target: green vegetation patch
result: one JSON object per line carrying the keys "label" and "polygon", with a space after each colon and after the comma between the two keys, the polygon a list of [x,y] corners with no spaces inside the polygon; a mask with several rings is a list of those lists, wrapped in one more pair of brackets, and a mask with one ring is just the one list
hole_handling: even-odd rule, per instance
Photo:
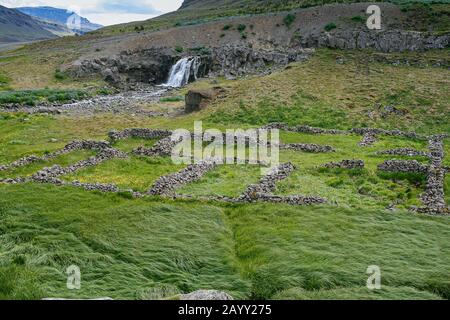
{"label": "green vegetation patch", "polygon": [[329,32],[330,31],[337,28],[336,24],[334,23],[327,23],[329,24],[325,25],[324,29]]}
{"label": "green vegetation patch", "polygon": [[76,180],[85,183],[92,183],[115,184],[122,188],[140,191],[147,191],[157,179],[161,176],[177,172],[186,166],[180,165],[174,165],[170,158],[154,157],[150,158],[133,156],[128,159],[115,159],[104,162],[96,166],[87,168],[71,175],[65,176],[64,179],[68,181],[72,181]]}
{"label": "green vegetation patch", "polygon": [[0,90],[9,90],[9,85],[11,81],[11,79],[6,75],[0,71]]}
{"label": "green vegetation patch", "polygon": [[[434,298],[438,295],[443,298],[448,298],[450,294],[449,271],[441,266],[450,264],[450,256],[442,252],[449,252],[450,248],[447,240],[450,233],[446,217],[433,217],[403,213],[362,210],[351,210],[333,206],[317,207],[295,207],[276,204],[260,204],[227,209],[234,233],[236,245],[236,254],[239,259],[242,270],[252,282],[252,299],[266,299],[276,297],[287,298],[286,290],[290,290],[290,294],[292,298],[294,288],[303,288],[303,294],[323,299],[332,295],[318,294],[324,290],[343,290],[355,298],[368,294],[364,289],[368,276],[366,272],[369,265],[378,265],[381,270],[382,286],[400,288],[395,290],[389,289],[396,298],[418,297],[417,291],[427,291],[435,294],[423,294],[422,297]],[[403,287],[410,287],[414,290],[404,290]],[[353,293],[354,288],[360,288]]]}
{"label": "green vegetation patch", "polygon": [[0,92],[0,104],[7,104],[11,103],[32,106],[47,102],[52,103],[56,102],[60,103],[64,103],[76,100],[80,100],[89,96],[88,92],[81,90],[69,90],[47,89],[43,89],[39,90],[24,90],[10,91]]}
{"label": "green vegetation patch", "polygon": [[[94,193],[68,187],[28,184],[17,186],[0,185],[0,247],[2,254],[0,258],[0,298],[15,298],[38,299],[47,297],[87,298],[108,296],[117,299],[152,299],[165,298],[168,286],[171,295],[176,292],[186,293],[201,289],[212,288],[228,292],[238,299],[248,295],[250,285],[241,276],[236,268],[231,230],[224,222],[223,210],[216,207],[198,204],[126,199],[119,195]],[[67,290],[66,285],[67,279],[66,268],[73,264],[80,267],[82,278],[81,290]]]}
{"label": "green vegetation patch", "polygon": [[190,184],[177,191],[178,193],[199,196],[220,196],[237,197],[244,192],[248,185],[258,182],[261,177],[261,170],[259,166],[255,165],[223,165],[205,175],[201,180]]}
{"label": "green vegetation patch", "polygon": [[183,101],[186,99],[182,96],[173,96],[169,97],[164,97],[160,99],[160,102],[178,102]]}

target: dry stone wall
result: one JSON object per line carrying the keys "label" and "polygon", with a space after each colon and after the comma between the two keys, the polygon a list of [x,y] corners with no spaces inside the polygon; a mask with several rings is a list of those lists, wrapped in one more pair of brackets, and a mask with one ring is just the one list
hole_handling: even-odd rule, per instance
{"label": "dry stone wall", "polygon": [[[239,203],[266,202],[296,205],[309,205],[327,203],[326,199],[320,197],[299,195],[287,196],[274,195],[276,188],[276,183],[287,178],[295,169],[293,163],[285,163],[273,169],[256,184],[251,185],[237,198],[218,196],[199,197],[187,195],[176,195],[175,190],[183,186],[199,180],[208,172],[214,169],[220,162],[216,159],[210,159],[191,165],[176,173],[160,177],[145,195],[132,190],[121,190],[118,186],[111,184],[68,182],[61,180],[60,176],[73,173],[84,168],[97,165],[107,160],[115,158],[127,158],[127,154],[111,147],[110,143],[103,141],[80,140],[69,143],[64,148],[40,157],[34,155],[25,157],[6,165],[0,166],[0,171],[28,165],[34,162],[42,160],[48,160],[76,150],[91,150],[98,151],[97,155],[81,161],[67,167],[62,167],[57,165],[42,169],[28,178],[21,177],[15,178],[0,179],[1,183],[15,184],[29,182],[48,183],[58,185],[68,185],[85,189],[90,191],[95,190],[103,192],[129,192],[134,197],[141,197],[151,195],[169,196],[175,198],[191,198],[200,200]],[[450,214],[450,208],[446,205],[444,191],[445,174],[450,172],[450,167],[443,167],[444,151],[444,140],[448,135],[437,135],[429,137],[420,136],[412,132],[365,128],[346,131],[316,128],[307,126],[290,127],[281,123],[272,123],[260,129],[276,129],[313,134],[335,134],[384,135],[406,137],[416,139],[428,139],[429,145],[429,153],[409,148],[401,148],[376,152],[380,155],[419,156],[429,157],[429,165],[421,163],[415,160],[388,160],[378,166],[379,171],[394,172],[417,173],[426,175],[426,188],[421,197],[424,206],[413,210],[430,214]],[[112,141],[133,137],[145,139],[160,139],[153,147],[148,149],[141,147],[132,152],[148,156],[166,156],[170,155],[175,144],[171,139],[172,132],[168,130],[146,129],[131,128],[120,131],[110,131],[109,136]],[[280,144],[280,148],[318,153],[335,151],[330,145],[300,144]],[[333,168],[358,169],[364,168],[364,160],[352,160],[327,163],[325,167]],[[244,137],[247,145],[250,141],[250,137]],[[259,160],[258,165],[267,165]],[[235,134],[234,141],[240,140]],[[224,141],[228,138],[223,134]],[[190,138],[195,138],[193,133]]]}
{"label": "dry stone wall", "polygon": [[172,131],[167,130],[163,130],[142,128],[129,128],[131,129],[126,129],[122,131],[118,131],[114,130],[109,132],[109,138],[113,141],[121,140],[129,138],[133,138],[152,139],[165,138],[172,135]]}
{"label": "dry stone wall", "polygon": [[306,152],[315,153],[323,153],[334,152],[335,150],[330,146],[326,145],[310,144],[306,144],[296,143],[294,144],[286,144],[280,145],[281,150],[282,149],[289,150],[293,150]]}
{"label": "dry stone wall", "polygon": [[149,195],[170,195],[177,189],[187,184],[197,181],[203,177],[207,173],[212,170],[216,167],[216,163],[213,159],[209,159],[190,165],[184,169],[176,173],[165,176],[159,178],[148,192]]}
{"label": "dry stone wall", "polygon": [[340,162],[332,162],[325,164],[325,167],[328,168],[333,168],[352,169],[363,169],[365,166],[365,164],[363,160],[357,160],[351,159],[353,160],[343,160]]}
{"label": "dry stone wall", "polygon": [[73,152],[73,151],[86,150],[102,151],[110,147],[109,143],[104,141],[98,141],[82,140],[80,141],[74,141],[66,145],[63,149],[47,154],[43,156],[39,156],[33,155],[22,158],[9,164],[0,166],[0,171],[4,171],[9,169],[21,167],[40,161],[44,161],[55,158],[59,156]]}
{"label": "dry stone wall", "polygon": [[384,155],[401,156],[420,157],[429,157],[429,153],[422,151],[410,148],[396,148],[398,149],[394,149],[382,151],[378,151],[377,154],[380,155]]}

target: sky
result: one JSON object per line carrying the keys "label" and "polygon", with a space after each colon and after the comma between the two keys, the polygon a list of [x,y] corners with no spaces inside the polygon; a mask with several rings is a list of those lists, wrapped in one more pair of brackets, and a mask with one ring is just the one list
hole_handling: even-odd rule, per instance
{"label": "sky", "polygon": [[98,23],[106,26],[110,25],[135,21],[146,20],[168,12],[177,10],[181,5],[184,0],[69,0],[0,0],[0,4],[9,8],[27,6],[48,6],[71,10],[87,18],[94,23]]}

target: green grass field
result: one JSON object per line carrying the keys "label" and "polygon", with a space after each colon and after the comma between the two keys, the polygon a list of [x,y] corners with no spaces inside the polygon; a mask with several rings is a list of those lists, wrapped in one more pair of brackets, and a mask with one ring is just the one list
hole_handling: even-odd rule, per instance
{"label": "green grass field", "polygon": [[[361,136],[315,135],[281,132],[283,143],[314,143],[334,146],[334,154],[314,154],[291,151],[281,151],[281,162],[291,161],[298,167],[291,176],[277,185],[276,195],[319,195],[330,200],[326,205],[307,207],[272,204],[229,204],[196,200],[171,200],[154,197],[133,200],[126,194],[106,194],[73,188],[38,184],[0,185],[0,299],[39,299],[46,297],[89,298],[108,296],[117,299],[176,299],[178,294],[201,289],[222,290],[243,299],[450,299],[450,271],[449,219],[445,216],[429,216],[408,212],[408,207],[420,204],[419,196],[424,191],[424,177],[419,175],[386,175],[377,171],[376,166],[391,157],[375,155],[376,151],[404,147],[427,150],[425,141],[382,136],[373,147],[363,148],[358,146]],[[390,129],[414,130],[422,134],[449,132],[449,71],[444,68],[401,66],[370,62],[370,75],[355,75],[356,62],[362,54],[369,56],[374,53],[319,50],[311,60],[264,77],[250,77],[233,81],[216,79],[229,93],[201,112],[171,118],[102,114],[86,117],[32,115],[0,113],[0,164],[5,164],[31,154],[42,155],[59,149],[74,139],[106,139],[109,130],[135,127],[192,129],[194,120],[203,120],[204,128],[242,128],[256,127],[274,121],[283,121],[292,125],[305,124],[326,128],[378,127]],[[174,165],[167,157],[152,158],[132,156],[124,160],[112,160],[61,178],[68,181],[114,183],[124,188],[146,191],[159,176],[180,170],[183,166]],[[201,179],[178,190],[180,194],[236,196],[261,177],[259,166],[219,166]],[[0,178],[30,175],[43,167],[58,164],[65,166],[91,156],[92,152],[81,151],[13,170],[0,172]],[[367,167],[363,171],[329,170],[320,167],[327,162],[353,158],[365,160]],[[366,288],[367,268],[377,264],[382,270],[382,290],[371,291]],[[81,268],[81,290],[66,289],[66,267],[75,264]],[[151,147],[156,140],[126,139],[112,145],[128,153],[140,145]],[[173,97],[182,96],[188,89],[209,87],[211,80],[201,80],[173,93]],[[378,106],[392,105],[407,112],[402,115],[392,114],[382,117]],[[419,55],[423,61],[448,55],[448,49]],[[184,103],[170,98],[157,103],[162,108]],[[444,164],[450,165],[450,139],[446,139]],[[450,205],[450,176],[446,177],[446,200]],[[344,57],[345,64],[336,64],[337,57]],[[394,212],[385,208],[394,203]]]}

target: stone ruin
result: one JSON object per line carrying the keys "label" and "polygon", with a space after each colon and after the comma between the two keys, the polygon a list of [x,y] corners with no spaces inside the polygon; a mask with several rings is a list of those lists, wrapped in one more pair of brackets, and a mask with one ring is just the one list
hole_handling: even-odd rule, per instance
{"label": "stone ruin", "polygon": [[376,155],[385,155],[400,156],[419,157],[429,157],[429,153],[422,151],[410,148],[396,148],[398,149],[394,149],[382,151],[378,151]]}
{"label": "stone ruin", "polygon": [[331,162],[324,165],[324,167],[328,168],[332,168],[351,169],[363,169],[365,166],[365,164],[363,160],[343,160],[340,162]]}
{"label": "stone ruin", "polygon": [[217,165],[214,159],[208,159],[199,162],[195,164],[189,165],[184,169],[176,173],[165,176],[160,177],[154,184],[148,192],[149,195],[169,195],[173,193],[177,189],[187,184],[197,181],[203,177],[206,173],[214,169]]}
{"label": "stone ruin", "polygon": [[[421,196],[423,207],[417,208],[413,208],[413,210],[424,213],[433,214],[450,214],[450,208],[446,205],[444,189],[445,180],[445,176],[448,172],[447,168],[442,166],[444,155],[445,157],[443,140],[449,136],[446,135],[437,135],[429,137],[429,153],[426,154],[429,160],[429,165],[422,164],[416,160],[407,161],[401,160],[389,160],[378,166],[380,171],[425,174],[426,176],[426,182],[425,191]],[[422,151],[412,150],[408,149],[403,155],[410,155],[412,156],[423,155]]]}
{"label": "stone ruin", "polygon": [[[68,182],[61,180],[60,176],[73,173],[84,168],[97,165],[105,161],[115,158],[125,158],[129,155],[111,147],[110,142],[82,140],[71,142],[61,149],[43,156],[28,156],[15,161],[9,164],[0,166],[0,171],[21,167],[39,161],[44,161],[78,150],[93,150],[99,153],[95,156],[80,161],[65,168],[57,165],[40,170],[30,177],[20,177],[12,179],[0,179],[0,182],[11,184],[30,182],[48,183],[58,185],[69,185],[91,191],[95,190],[103,192],[128,192],[134,197],[138,197],[158,195],[179,198],[238,203],[266,202],[296,205],[309,205],[327,203],[326,199],[315,196],[304,196],[300,195],[282,196],[272,194],[276,189],[276,183],[287,178],[295,169],[292,163],[285,163],[272,169],[256,184],[250,185],[238,198],[230,198],[223,196],[215,196],[197,197],[189,195],[176,195],[176,190],[185,185],[199,180],[207,173],[215,169],[218,164],[216,160],[210,159],[193,164],[178,172],[160,177],[146,194],[142,194],[133,190],[123,190],[112,184],[88,183],[82,183],[78,181]],[[443,167],[444,151],[443,140],[448,137],[446,134],[427,137],[429,145],[429,152],[422,151],[409,148],[401,148],[376,152],[381,155],[420,157],[426,157],[430,160],[428,165],[415,160],[387,160],[378,166],[378,170],[393,173],[400,172],[422,174],[426,175],[426,183],[425,192],[420,196],[424,207],[411,209],[414,211],[431,214],[450,214],[450,208],[446,205],[444,192],[445,174],[450,172],[450,167]],[[115,141],[128,138],[159,139],[151,149],[142,147],[132,150],[134,154],[151,157],[170,155],[175,143],[171,139],[172,132],[168,130],[131,128],[120,131],[110,131],[109,136],[111,141]],[[347,131],[328,129],[323,129],[306,126],[290,127],[281,123],[272,123],[262,129],[279,129],[289,131],[313,134],[355,134],[376,136],[381,135],[397,136],[418,139],[426,138],[415,133],[395,130],[370,129],[366,128]],[[334,152],[332,147],[313,144],[280,144],[280,149],[295,150],[305,152]],[[355,159],[325,164],[326,168],[360,169],[365,167],[364,161]],[[251,139],[245,138],[245,144],[249,143]],[[267,165],[259,160],[257,165]],[[239,138],[235,136],[235,142]]]}
{"label": "stone ruin", "polygon": [[315,144],[305,144],[297,143],[295,144],[284,144],[280,145],[280,149],[291,150],[307,152],[314,153],[320,153],[335,152],[335,151],[332,146],[324,145],[326,146]]}
{"label": "stone ruin", "polygon": [[150,129],[132,128],[130,129],[126,129],[122,131],[118,131],[114,130],[110,131],[108,135],[112,141],[116,141],[125,139],[130,138],[155,139],[165,138],[172,135],[172,131],[166,130]]}
{"label": "stone ruin", "polygon": [[248,202],[246,203],[257,202],[288,203],[294,205],[309,205],[326,203],[326,200],[320,197],[295,195],[296,196],[283,196],[273,195],[273,193],[276,189],[276,183],[289,177],[292,172],[296,169],[294,165],[290,163],[285,163],[271,169],[268,174],[261,178],[259,182],[248,187],[241,196],[236,199],[235,202]]}

